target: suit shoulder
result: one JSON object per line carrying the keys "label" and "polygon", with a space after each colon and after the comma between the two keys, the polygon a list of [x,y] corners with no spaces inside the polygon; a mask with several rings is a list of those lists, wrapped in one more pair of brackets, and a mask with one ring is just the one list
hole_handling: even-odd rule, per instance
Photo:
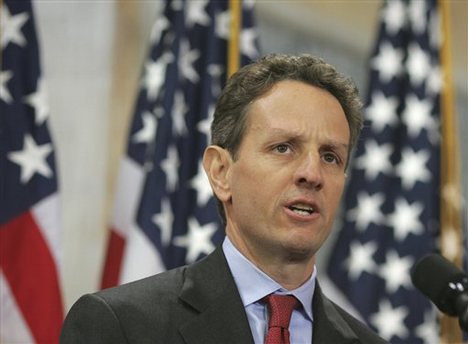
{"label": "suit shoulder", "polygon": [[[73,306],[67,315],[62,332],[62,343],[151,343],[155,341],[160,342],[176,343],[181,342],[179,333],[176,329],[192,315],[193,311],[180,303],[178,297],[184,278],[185,268],[179,268],[136,281],[82,296]],[[106,335],[106,341],[94,341],[96,333]],[[113,340],[107,340],[107,336],[113,336]],[[114,338],[118,334],[118,339]]]}
{"label": "suit shoulder", "polygon": [[113,310],[104,300],[93,294],[86,294],[79,298],[72,307],[65,318],[61,331],[60,344],[69,344],[93,342],[94,343],[125,343],[126,339],[119,322],[118,318]]}
{"label": "suit shoulder", "polygon": [[185,272],[185,266],[167,271],[142,279],[99,291],[93,294],[111,304],[126,302],[147,304],[151,299],[155,299],[159,303],[176,298],[179,292],[183,282],[183,276]]}

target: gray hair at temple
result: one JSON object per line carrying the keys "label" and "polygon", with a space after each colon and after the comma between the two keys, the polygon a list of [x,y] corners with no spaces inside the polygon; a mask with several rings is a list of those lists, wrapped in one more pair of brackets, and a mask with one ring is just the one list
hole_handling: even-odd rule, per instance
{"label": "gray hair at temple", "polygon": [[[212,144],[227,149],[235,161],[245,131],[250,105],[257,99],[268,92],[278,82],[286,80],[296,80],[326,90],[338,100],[342,107],[349,125],[350,137],[347,165],[352,151],[356,144],[363,125],[362,106],[357,87],[351,79],[341,74],[331,65],[319,58],[306,54],[300,55],[270,54],[238,70],[228,81],[218,99],[211,128]],[[225,215],[222,205],[218,200],[218,208],[225,223]]]}

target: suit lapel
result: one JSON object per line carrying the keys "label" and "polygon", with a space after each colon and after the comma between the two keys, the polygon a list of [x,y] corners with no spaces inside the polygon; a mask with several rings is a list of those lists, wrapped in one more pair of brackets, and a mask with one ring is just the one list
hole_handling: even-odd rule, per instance
{"label": "suit lapel", "polygon": [[206,343],[253,343],[253,339],[243,305],[233,278],[229,269],[221,248],[219,247],[210,255],[203,260],[187,268],[180,297],[181,301],[200,313],[179,329],[187,344]]}
{"label": "suit lapel", "polygon": [[359,339],[355,333],[343,318],[329,299],[324,296],[317,282],[314,294],[313,303],[313,314],[314,318],[313,333],[313,343],[325,343],[344,344],[359,343]]}
{"label": "suit lapel", "polygon": [[[187,344],[234,343],[254,343],[245,311],[238,291],[221,248],[219,246],[214,252],[203,260],[187,268],[180,296],[181,301],[198,313],[193,318],[179,329]],[[331,302],[323,294],[317,282],[314,294],[313,303],[314,320],[313,337],[313,343],[323,343],[346,344],[359,343],[359,339]]]}

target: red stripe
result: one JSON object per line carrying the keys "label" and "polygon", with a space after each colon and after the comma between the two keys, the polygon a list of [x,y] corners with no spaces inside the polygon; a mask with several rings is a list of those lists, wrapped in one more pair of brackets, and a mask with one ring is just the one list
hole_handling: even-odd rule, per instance
{"label": "red stripe", "polygon": [[9,284],[18,306],[29,328],[36,343],[57,343],[63,318],[63,309],[56,265],[47,244],[31,214],[27,212],[4,225],[0,226],[0,266]]}
{"label": "red stripe", "polygon": [[125,239],[113,228],[111,228],[108,245],[106,258],[102,280],[101,284],[101,288],[107,288],[112,287],[118,285],[120,275],[124,249],[125,243]]}

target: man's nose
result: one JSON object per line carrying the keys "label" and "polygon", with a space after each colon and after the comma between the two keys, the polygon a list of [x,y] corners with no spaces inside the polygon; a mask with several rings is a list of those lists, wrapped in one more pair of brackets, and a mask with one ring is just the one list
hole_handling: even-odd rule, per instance
{"label": "man's nose", "polygon": [[294,175],[294,181],[296,185],[303,187],[312,188],[318,190],[323,187],[323,173],[320,154],[308,153],[303,156],[299,161]]}

